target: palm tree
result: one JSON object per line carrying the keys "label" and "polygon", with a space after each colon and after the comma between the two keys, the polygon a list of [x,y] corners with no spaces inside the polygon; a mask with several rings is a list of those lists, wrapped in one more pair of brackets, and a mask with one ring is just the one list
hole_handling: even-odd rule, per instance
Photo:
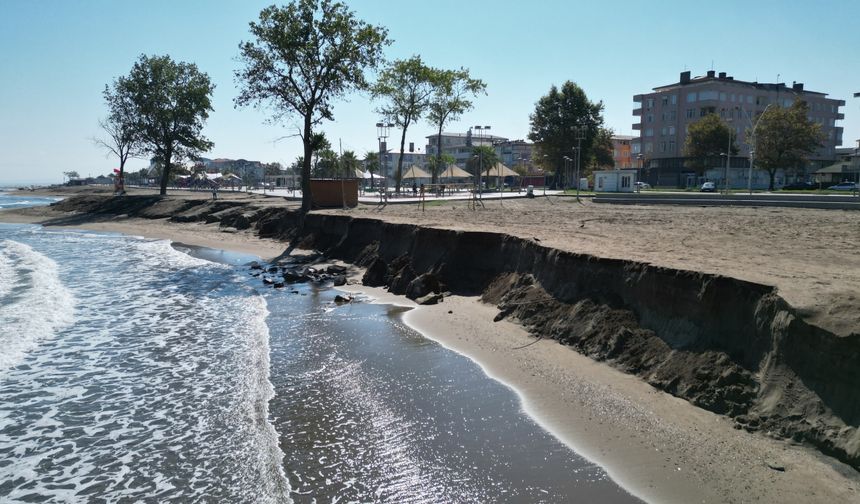
{"label": "palm tree", "polygon": [[374,186],[374,181],[373,174],[378,171],[379,165],[379,156],[377,152],[369,151],[365,153],[365,168],[371,175],[371,188],[375,187]]}
{"label": "palm tree", "polygon": [[359,160],[356,155],[354,151],[347,150],[343,152],[340,160],[343,173],[349,178],[355,177],[356,170],[359,166]]}

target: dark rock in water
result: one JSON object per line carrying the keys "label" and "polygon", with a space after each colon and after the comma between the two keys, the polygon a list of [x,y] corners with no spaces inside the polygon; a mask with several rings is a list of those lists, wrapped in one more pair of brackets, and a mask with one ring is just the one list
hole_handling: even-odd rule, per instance
{"label": "dark rock in water", "polygon": [[335,286],[341,286],[346,285],[347,281],[346,276],[344,275],[337,275],[333,277],[332,278],[334,287]]}
{"label": "dark rock in water", "polygon": [[411,264],[410,256],[404,254],[393,261],[389,268],[388,275],[389,283],[389,291],[395,294],[405,294],[409,285],[417,276],[417,274]]}
{"label": "dark rock in water", "polygon": [[254,261],[252,261],[249,265],[250,269],[256,270],[260,270],[263,268],[262,267],[258,262]]}
{"label": "dark rock in water", "polygon": [[373,287],[378,287],[383,286],[387,283],[385,278],[387,273],[388,267],[384,260],[378,257],[376,257],[370,264],[363,277],[362,282],[365,285]]}
{"label": "dark rock in water", "polygon": [[282,274],[285,281],[289,283],[302,283],[307,282],[313,278],[307,274],[305,270],[285,270]]}
{"label": "dark rock in water", "polygon": [[276,273],[278,272],[278,268],[276,266],[272,266],[265,270],[269,273]]}
{"label": "dark rock in water", "polygon": [[420,275],[408,284],[405,294],[407,298],[414,300],[434,292],[439,292],[440,288],[439,282],[436,276],[431,273],[425,273]]}
{"label": "dark rock in water", "polygon": [[437,304],[443,300],[443,294],[433,293],[435,294],[429,294],[415,300],[417,304],[424,305],[433,305]]}
{"label": "dark rock in water", "polygon": [[353,297],[348,295],[336,295],[334,299],[335,303],[340,304],[342,304],[349,303],[353,301]]}
{"label": "dark rock in water", "polygon": [[277,289],[282,288],[284,288],[285,284],[282,282],[275,282],[273,285],[273,287]]}
{"label": "dark rock in water", "polygon": [[273,285],[274,283],[275,282],[271,279],[269,278],[263,278],[263,283],[266,285]]}

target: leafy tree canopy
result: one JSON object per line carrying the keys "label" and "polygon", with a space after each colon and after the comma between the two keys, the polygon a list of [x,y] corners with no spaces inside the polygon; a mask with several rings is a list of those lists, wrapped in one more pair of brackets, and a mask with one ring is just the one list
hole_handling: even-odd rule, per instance
{"label": "leafy tree canopy", "polygon": [[685,155],[690,158],[690,165],[699,168],[703,168],[710,162],[724,154],[730,145],[732,155],[736,155],[739,151],[736,141],[736,136],[730,126],[717,115],[712,113],[689,125],[685,146]]}
{"label": "leafy tree canopy", "polygon": [[[580,159],[584,166],[594,155],[594,141],[604,121],[602,114],[604,106],[602,101],[591,102],[582,88],[572,81],[566,81],[560,89],[553,85],[547,95],[540,98],[535,106],[535,110],[530,116],[530,131],[527,137],[536,144],[539,156],[544,156],[549,166],[561,167],[564,156],[573,157],[575,147],[581,145]],[[582,129],[582,143],[577,143],[577,132]]]}
{"label": "leafy tree canopy", "polygon": [[478,79],[471,78],[467,69],[463,68],[457,70],[443,70],[438,73],[428,107],[427,120],[438,129],[438,142],[436,155],[437,161],[432,167],[432,182],[437,184],[439,169],[442,165],[441,158],[441,137],[444,127],[448,122],[457,120],[462,114],[473,107],[472,98],[481,93],[485,93],[486,84]]}
{"label": "leafy tree canopy", "polygon": [[425,65],[418,55],[405,60],[397,60],[388,65],[381,73],[377,82],[372,88],[373,97],[385,101],[376,111],[401,128],[400,154],[395,175],[396,189],[399,193],[402,177],[404,152],[407,131],[411,124],[421,118],[429,106],[431,97],[441,77],[441,71]]}
{"label": "leafy tree canopy", "polygon": [[488,171],[495,167],[500,160],[496,152],[491,146],[485,145],[472,147],[472,155],[467,162],[467,168],[469,172],[476,176],[480,173],[482,176],[486,176]]}
{"label": "leafy tree canopy", "polygon": [[797,99],[789,108],[768,107],[759,118],[755,132],[755,165],[769,173],[769,189],[773,191],[775,175],[778,169],[792,169],[800,166],[808,160],[808,156],[820,148],[825,137],[819,124],[808,119],[808,103]]}
{"label": "leafy tree canopy", "polygon": [[114,86],[116,93],[129,101],[134,128],[142,150],[160,161],[165,168],[161,172],[160,194],[165,195],[167,184],[171,176],[171,167],[183,159],[193,157],[212,148],[213,144],[202,135],[202,130],[211,109],[211,97],[214,87],[206,73],[200,72],[195,64],[174,61],[168,56],[151,56],[141,55],[128,76],[118,78]]}
{"label": "leafy tree canopy", "polygon": [[250,31],[255,40],[239,44],[242,67],[234,73],[241,86],[240,92],[235,101],[238,106],[268,107],[272,114],[271,121],[278,122],[286,117],[298,117],[302,119],[299,135],[303,141],[304,151],[302,171],[303,211],[308,212],[311,207],[310,181],[313,129],[324,120],[333,120],[333,102],[352,90],[369,88],[364,70],[377,67],[383,60],[382,48],[390,44],[385,28],[370,25],[359,19],[344,3],[327,0],[295,0],[284,6],[270,6],[261,11],[258,22],[250,22]]}

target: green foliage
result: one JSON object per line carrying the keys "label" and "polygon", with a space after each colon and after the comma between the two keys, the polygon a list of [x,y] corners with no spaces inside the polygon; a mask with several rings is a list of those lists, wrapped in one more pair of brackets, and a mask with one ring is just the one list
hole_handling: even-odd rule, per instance
{"label": "green foliage", "polygon": [[[587,165],[593,168],[614,168],[615,164],[614,155],[614,145],[612,140],[613,132],[611,128],[600,127],[597,131],[594,141],[592,151],[592,156]],[[584,171],[580,176],[582,177],[587,175]]]}
{"label": "green foliage", "polygon": [[442,166],[441,157],[441,136],[445,125],[450,121],[455,121],[465,112],[472,109],[473,105],[471,98],[486,92],[486,84],[480,80],[471,78],[467,69],[462,68],[458,70],[443,70],[438,73],[428,108],[427,120],[438,129],[437,162],[433,165],[432,180],[434,184],[438,182],[438,168]]}
{"label": "green foliage", "polygon": [[595,139],[604,122],[602,114],[604,107],[602,101],[596,103],[589,100],[584,90],[572,81],[566,81],[560,89],[553,85],[547,95],[540,98],[536,104],[535,110],[530,116],[530,131],[527,137],[536,143],[539,156],[546,156],[545,166],[553,171],[551,167],[558,168],[562,166],[564,156],[574,157],[574,149],[577,145],[577,129],[583,128],[580,158],[584,166],[594,155]]}
{"label": "green foliage", "polygon": [[168,56],[151,56],[141,55],[128,76],[118,78],[114,85],[114,91],[129,106],[136,137],[142,150],[160,161],[166,169],[161,170],[161,195],[166,194],[167,183],[171,178],[171,167],[183,159],[193,157],[212,148],[213,144],[202,136],[202,129],[212,107],[210,98],[214,88],[207,74],[199,71],[195,64],[174,61]]}
{"label": "green foliage", "polygon": [[345,178],[354,178],[356,175],[356,170],[360,168],[360,162],[356,155],[353,151],[345,150],[340,157],[340,162],[342,174]]}
{"label": "green foliage", "polygon": [[282,174],[283,168],[281,164],[277,162],[270,163],[264,164],[264,176],[276,176]]}
{"label": "green foliage", "polygon": [[821,147],[824,137],[820,124],[810,121],[807,102],[797,99],[789,108],[770,107],[763,112],[758,121],[755,133],[755,158],[756,166],[767,171],[769,175],[769,190],[774,190],[775,173],[781,168],[788,170],[800,167],[808,160],[808,156]]}
{"label": "green foliage", "polygon": [[472,147],[472,155],[467,164],[467,170],[474,175],[478,175],[480,171],[482,176],[487,176],[487,172],[493,168],[500,160],[492,146],[484,145]]}
{"label": "green foliage", "polygon": [[730,145],[731,154],[736,155],[739,150],[736,142],[737,138],[730,126],[716,114],[707,114],[705,117],[689,125],[685,146],[685,155],[690,158],[688,164],[693,167],[703,169],[710,164],[718,163],[720,156],[725,154]]}
{"label": "green foliage", "polygon": [[378,81],[372,88],[373,98],[385,100],[384,104],[378,108],[377,112],[387,119],[393,120],[395,124],[401,128],[400,155],[395,173],[396,191],[400,190],[402,175],[406,135],[408,129],[412,123],[420,119],[429,106],[431,97],[440,78],[441,71],[425,65],[418,55],[406,60],[396,60],[381,72]]}
{"label": "green foliage", "polygon": [[311,209],[310,181],[313,128],[324,120],[333,120],[333,101],[354,90],[368,89],[365,69],[376,68],[383,60],[382,48],[390,44],[385,28],[370,25],[357,18],[345,4],[328,0],[295,0],[284,6],[270,6],[261,11],[258,22],[250,22],[250,31],[255,41],[240,43],[240,58],[243,67],[234,73],[242,88],[235,102],[240,106],[267,107],[273,112],[272,121],[277,122],[286,117],[300,117],[304,121],[299,131],[304,147],[304,164],[302,168],[303,212]]}

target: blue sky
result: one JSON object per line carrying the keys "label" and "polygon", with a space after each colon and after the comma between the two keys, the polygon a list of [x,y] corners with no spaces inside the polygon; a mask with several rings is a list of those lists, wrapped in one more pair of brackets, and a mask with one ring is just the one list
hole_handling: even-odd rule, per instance
{"label": "blue sky", "polygon": [[[845,100],[844,140],[851,146],[860,135],[860,100],[851,96],[860,89],[860,47],[851,23],[860,16],[860,3],[854,1],[786,2],[774,1],[666,2],[472,1],[439,0],[432,2],[368,0],[347,2],[362,20],[387,27],[394,44],[386,51],[390,60],[420,54],[427,63],[441,68],[465,67],[487,83],[487,95],[478,98],[472,111],[445,129],[464,132],[470,125],[491,125],[493,134],[524,139],[535,102],[552,86],[571,79],[583,87],[592,100],[604,100],[606,124],[621,134],[631,134],[633,95],[676,80],[685,68],[700,76],[712,67],[742,80],[803,82],[806,88]],[[216,145],[207,156],[290,162],[302,152],[299,138],[277,139],[294,133],[294,123],[268,125],[265,114],[251,109],[235,109],[232,102],[237,93],[232,74],[237,65],[238,43],[249,38],[247,26],[269,2],[200,0],[128,2],[68,0],[0,0],[0,183],[60,182],[64,171],[74,170],[84,175],[108,174],[117,164],[93,145],[91,138],[99,134],[97,122],[104,114],[101,92],[106,83],[128,72],[139,54],[169,54],[175,59],[196,63],[216,83],[212,113],[204,132]],[[360,153],[376,149],[375,106],[367,96],[356,94],[335,105],[335,121],[321,127],[333,144]],[[422,121],[408,130],[408,140],[422,147],[433,128]],[[146,160],[131,160],[130,169],[146,166]]]}

